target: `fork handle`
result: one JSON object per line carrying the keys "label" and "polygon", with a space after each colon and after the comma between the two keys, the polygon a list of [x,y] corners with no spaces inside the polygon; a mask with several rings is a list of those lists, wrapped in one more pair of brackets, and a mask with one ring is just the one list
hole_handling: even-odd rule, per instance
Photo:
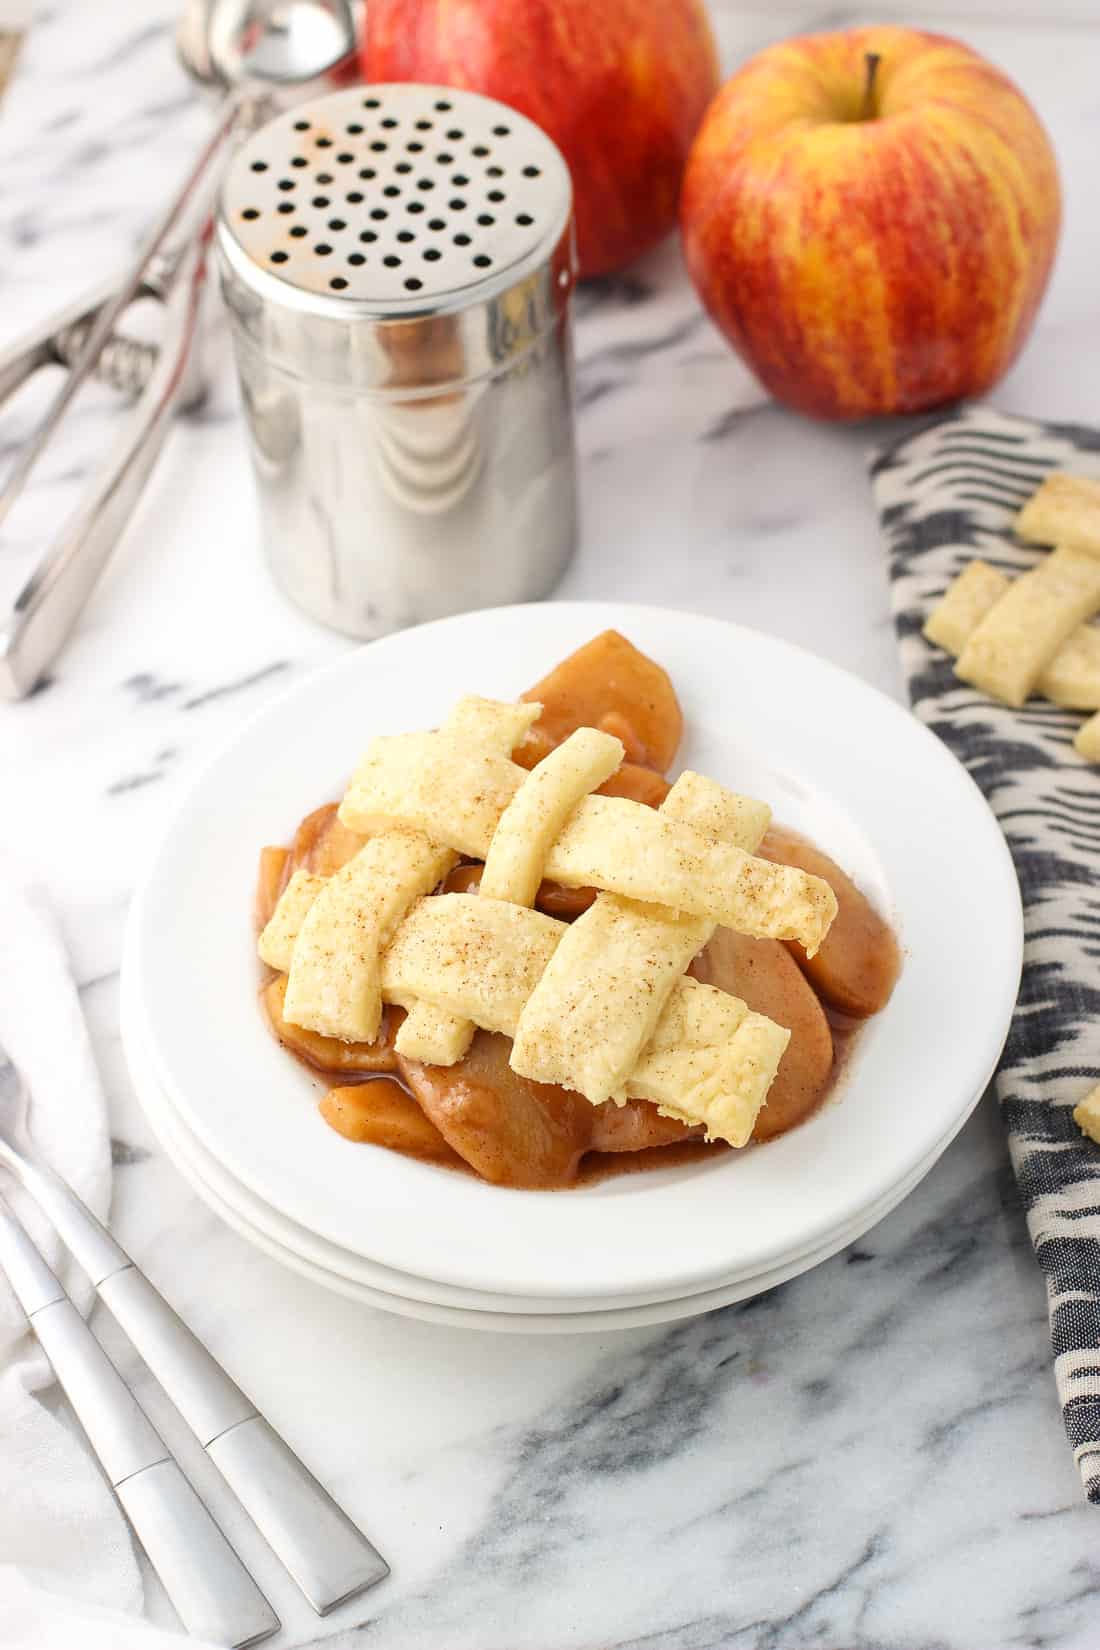
{"label": "fork handle", "polygon": [[163,1441],[20,1224],[0,1200],[0,1261],[56,1376],[132,1526],[189,1634],[236,1647],[252,1646],[276,1631],[280,1624],[272,1608],[166,1448]]}
{"label": "fork handle", "polygon": [[66,1184],[51,1171],[9,1152],[2,1153],[94,1284],[100,1296],[306,1598],[320,1615],[389,1574],[388,1565],[126,1253]]}

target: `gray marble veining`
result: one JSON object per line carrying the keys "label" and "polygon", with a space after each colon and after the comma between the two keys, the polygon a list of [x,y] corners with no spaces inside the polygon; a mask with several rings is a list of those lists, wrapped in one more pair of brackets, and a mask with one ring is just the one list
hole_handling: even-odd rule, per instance
{"label": "gray marble veining", "polygon": [[[997,1119],[987,1102],[920,1188],[855,1247],[761,1299],[666,1329],[543,1341],[446,1330],[366,1311],[278,1269],[202,1208],[158,1148],[130,1090],[118,1037],[117,970],[133,872],[175,793],[216,742],[300,675],[348,646],[288,610],[264,574],[225,337],[212,339],[208,401],[174,431],[141,513],[51,681],[25,705],[0,711],[1,840],[41,870],[62,914],[112,1107],[118,1234],[377,1538],[395,1570],[351,1644],[397,1650],[1006,1650],[1085,1650],[1097,1643],[1097,1513],[1082,1504],[1051,1380],[1042,1280],[1031,1258]],[[584,542],[562,595],[625,597],[724,615],[806,644],[894,694],[900,692],[881,553],[864,478],[864,451],[880,432],[815,426],[771,406],[703,317],[671,243],[625,275],[584,290],[577,305]],[[0,294],[10,335],[123,261],[209,122],[171,57],[171,0],[42,7],[0,122]],[[1024,86],[1050,127],[1065,173],[1067,222],[1060,264],[1032,342],[993,399],[1006,410],[1088,420],[1100,405],[1095,32],[967,19],[934,20],[987,52]],[[0,556],[2,590],[70,505],[119,414],[109,395],[93,392],[34,489]],[[791,28],[841,25],[847,10],[744,11],[725,0],[714,8],[729,64]],[[0,458],[30,425],[31,397],[0,422]]]}

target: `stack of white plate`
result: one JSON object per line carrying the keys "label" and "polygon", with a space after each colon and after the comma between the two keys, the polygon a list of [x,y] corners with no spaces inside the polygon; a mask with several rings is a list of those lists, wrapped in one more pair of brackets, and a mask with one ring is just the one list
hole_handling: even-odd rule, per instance
{"label": "stack of white plate", "polygon": [[[849,1244],[912,1190],[952,1139],[984,1090],[1004,1040],[1018,985],[1022,940],[1019,894],[1006,846],[978,791],[938,741],[899,706],[837,669],[775,640],[712,620],[620,604],[550,604],[467,615],[371,644],[303,682],[239,733],[189,790],[157,849],[133,907],[123,979],[123,1034],[137,1090],[166,1151],[208,1204],[253,1243],[315,1281],[377,1307],[450,1324],[497,1330],[564,1332],[630,1327],[697,1313],[770,1289]],[[273,1041],[258,1006],[251,901],[259,846],[287,838],[301,815],[342,791],[350,768],[372,734],[436,725],[463,691],[512,698],[576,646],[612,625],[667,667],[683,702],[687,734],[680,762],[771,803],[777,818],[813,837],[845,866],[897,925],[906,960],[890,1006],[863,1030],[838,1090],[814,1118],[775,1142],[553,1193],[513,1191],[336,1136],[317,1115],[317,1083]]]}

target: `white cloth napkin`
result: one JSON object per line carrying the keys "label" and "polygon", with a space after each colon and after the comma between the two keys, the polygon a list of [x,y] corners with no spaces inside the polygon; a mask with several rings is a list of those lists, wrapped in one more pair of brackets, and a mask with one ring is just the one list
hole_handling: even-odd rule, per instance
{"label": "white cloth napkin", "polygon": [[[142,1623],[143,1586],[129,1531],[120,1508],[58,1392],[48,1365],[7,1283],[0,1276],[0,1647],[4,1650],[148,1650],[179,1641]],[[31,1122],[37,1148],[102,1219],[106,1217],[110,1195],[111,1159],[106,1110],[62,940],[42,892],[26,883],[8,862],[0,863],[0,1048],[28,1080],[33,1098]],[[0,1187],[27,1224],[47,1260],[83,1311],[90,1305],[91,1290],[27,1198],[1,1173]]]}
{"label": "white cloth napkin", "polygon": [[[166,1650],[186,1644],[189,1650],[219,1650],[143,1620],[143,1581],[129,1528],[6,1282],[0,1272],[0,1650]],[[60,1173],[100,1218],[106,1219],[110,1199],[111,1157],[107,1114],[64,945],[44,895],[0,852],[0,1049],[25,1076],[32,1092],[31,1125],[37,1152]],[[319,1620],[211,1468],[205,1462],[194,1483],[274,1607],[283,1628],[264,1644],[272,1650],[331,1641],[334,1650],[352,1643],[356,1630],[375,1613],[373,1593],[350,1601]],[[0,1168],[0,1187],[81,1310],[91,1305],[91,1288],[28,1200]],[[151,1605],[163,1615],[166,1605],[154,1598]]]}

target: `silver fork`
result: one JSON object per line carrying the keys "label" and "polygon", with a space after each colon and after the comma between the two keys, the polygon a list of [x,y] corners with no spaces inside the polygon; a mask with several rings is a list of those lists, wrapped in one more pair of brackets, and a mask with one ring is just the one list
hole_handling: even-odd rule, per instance
{"label": "silver fork", "polygon": [[0,1048],[0,1164],[7,1167],[47,1217],[108,1308],[312,1607],[320,1614],[382,1580],[390,1571],[385,1561],[65,1181],[34,1155],[29,1120],[31,1098],[25,1082]]}
{"label": "silver fork", "polygon": [[168,1450],[164,1442],[14,1214],[0,1196],[0,1263],[133,1529],[190,1635],[244,1650],[278,1631],[280,1620]]}

